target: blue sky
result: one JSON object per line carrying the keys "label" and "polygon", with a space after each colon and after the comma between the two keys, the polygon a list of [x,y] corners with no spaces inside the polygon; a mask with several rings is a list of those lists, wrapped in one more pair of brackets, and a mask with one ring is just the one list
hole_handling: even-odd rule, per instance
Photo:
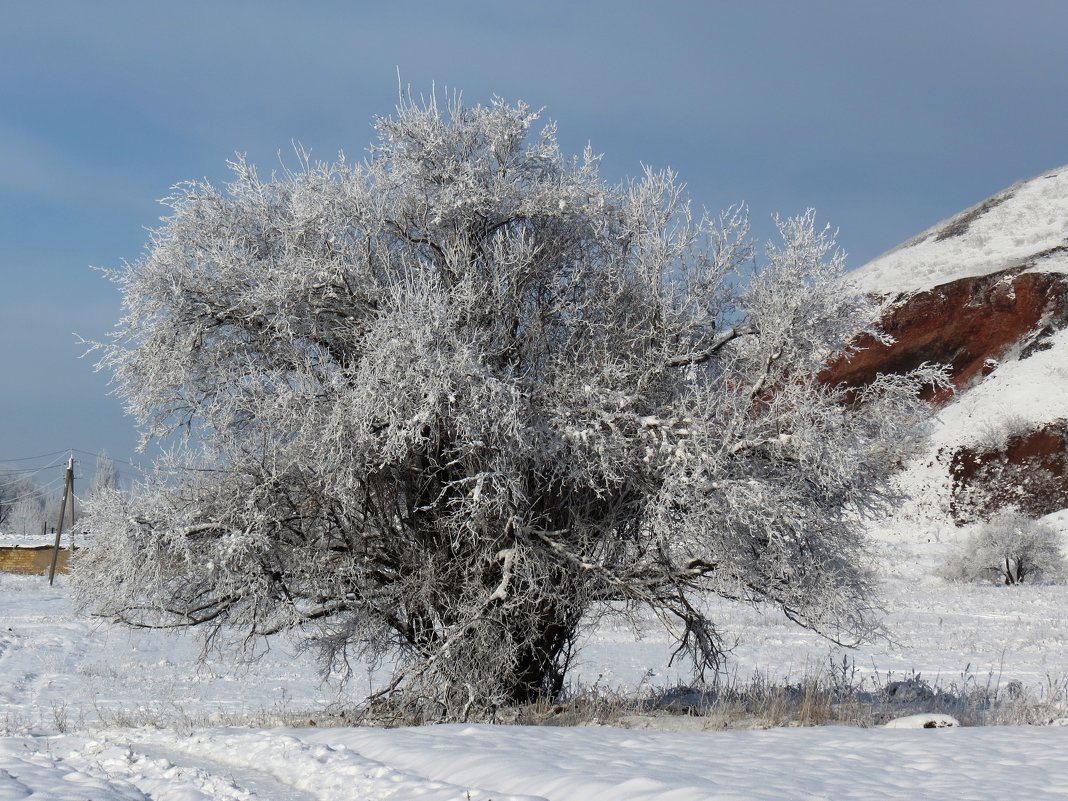
{"label": "blue sky", "polygon": [[0,4],[0,461],[71,448],[135,459],[136,430],[72,334],[101,339],[120,316],[118,292],[90,267],[115,267],[138,258],[163,209],[156,202],[174,183],[190,178],[226,179],[225,161],[239,150],[268,170],[299,140],[318,158],[359,157],[370,142],[372,116],[390,113],[397,98],[397,70],[415,92],[459,88],[468,102],[525,100],[558,122],[562,147],[575,153],[591,142],[612,181],[638,174],[642,164],[678,170],[696,203],[715,210],[743,201],[750,206],[756,235],[767,235],[772,213],[793,214],[810,207],[835,227],[854,267],[1013,182],[1068,162],[1068,47],[1068,4],[1061,2],[909,2],[797,2],[356,2],[42,1]]}

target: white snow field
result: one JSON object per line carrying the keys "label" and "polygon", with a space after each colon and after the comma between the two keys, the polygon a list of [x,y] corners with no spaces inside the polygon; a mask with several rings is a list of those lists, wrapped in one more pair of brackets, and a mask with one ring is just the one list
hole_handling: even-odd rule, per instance
{"label": "white snow field", "polygon": [[[0,799],[99,801],[115,799],[481,799],[598,799],[682,801],[692,799],[1002,799],[1008,787],[1015,798],[1068,798],[1068,726],[999,726],[943,729],[826,727],[765,730],[701,730],[715,721],[664,716],[625,721],[635,730],[609,727],[445,726],[399,729],[332,727],[339,704],[366,691],[366,680],[341,697],[333,684],[321,684],[311,655],[296,654],[292,642],[279,638],[255,663],[239,669],[226,652],[198,661],[200,645],[193,637],[130,629],[77,615],[61,577],[52,589],[44,578],[0,574]],[[1068,675],[1068,607],[1063,586],[953,586],[933,574],[955,535],[953,530],[901,526],[881,533],[877,544],[890,637],[851,652],[833,646],[773,614],[719,601],[713,607],[728,640],[737,640],[730,669],[741,680],[756,674],[774,681],[796,681],[845,658],[857,672],[854,681],[873,690],[916,673],[942,687],[1020,683],[1037,696],[1063,695]],[[627,625],[604,623],[588,634],[574,681],[585,687],[667,689],[687,678],[683,669],[668,666],[668,640],[651,620],[636,635]],[[291,728],[268,728],[284,720]]]}
{"label": "white snow field", "polygon": [[754,801],[786,799],[970,799],[1055,799],[1068,797],[1068,727],[919,729],[855,729],[840,727],[682,733],[625,731],[620,729],[499,727],[450,725],[415,729],[247,730],[219,729],[186,735],[146,730],[46,739],[0,739],[0,799],[99,801],[149,799],[168,801],[269,799],[277,801],[384,799],[434,801],[713,801]]}

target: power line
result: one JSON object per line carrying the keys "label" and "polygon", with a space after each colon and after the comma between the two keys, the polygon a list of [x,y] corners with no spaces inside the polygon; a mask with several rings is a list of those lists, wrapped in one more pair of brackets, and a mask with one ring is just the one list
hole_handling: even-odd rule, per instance
{"label": "power line", "polygon": [[19,462],[29,461],[60,456],[71,453],[76,453],[97,458],[105,456],[113,461],[137,468],[141,468],[142,465],[117,458],[106,453],[98,453],[77,448],[69,448],[61,450],[42,454],[36,456],[14,457],[0,457],[0,467],[5,464]]}
{"label": "power line", "polygon": [[0,463],[7,463],[27,461],[31,461],[39,459],[51,457],[68,453],[70,449],[62,450],[31,457],[4,458],[0,458]]}
{"label": "power line", "polygon": [[[71,452],[99,458],[104,456],[114,462],[121,463],[139,470],[144,470],[144,466],[117,458],[105,453],[99,454],[75,448],[70,450]],[[66,453],[67,451],[62,452]]]}
{"label": "power line", "polygon": [[[35,456],[15,457],[8,459],[0,459],[0,490],[7,490],[18,485],[20,481],[30,479],[46,471],[60,466],[63,458],[76,453],[97,458],[105,457],[114,462],[124,465],[131,470],[115,468],[116,473],[120,479],[135,482],[145,474],[146,469],[143,465],[135,464],[125,460],[112,457],[105,453],[98,453],[76,448],[71,448],[66,450],[52,452]],[[33,486],[28,492],[15,498],[3,499],[5,505],[36,497],[44,497],[61,482],[63,478],[57,478],[42,485]],[[22,469],[6,467],[2,462],[26,462],[53,457],[47,465],[33,469],[28,468]]]}
{"label": "power line", "polygon": [[4,475],[32,475],[61,464],[58,460],[53,461],[43,467],[34,470],[26,469],[5,469],[5,465],[10,463],[32,461],[40,459],[55,457],[61,458],[66,455],[75,453],[96,458],[105,457],[116,463],[125,465],[142,473],[147,469],[144,464],[136,463],[112,456],[106,453],[98,453],[77,448],[71,448],[34,456],[4,458],[0,457],[0,478]]}
{"label": "power line", "polygon": [[66,476],[64,476],[53,480],[42,486],[36,487],[27,494],[14,498],[4,500],[5,505],[10,505],[26,499],[37,498],[43,498],[49,491],[60,483],[66,481]]}
{"label": "power line", "polygon": [[[20,470],[6,469],[0,465],[0,478],[14,477],[15,480],[26,477],[35,475],[49,469],[60,466],[61,462],[54,460],[48,464],[34,470]],[[67,450],[59,453],[64,454],[68,453]]]}

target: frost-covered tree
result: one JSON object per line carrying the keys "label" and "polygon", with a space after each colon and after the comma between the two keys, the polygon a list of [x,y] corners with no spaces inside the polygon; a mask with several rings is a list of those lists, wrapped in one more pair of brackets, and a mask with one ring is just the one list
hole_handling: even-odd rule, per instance
{"label": "frost-covered tree", "polygon": [[0,467],[0,532],[21,535],[41,532],[41,527],[44,516],[44,491],[37,483],[31,474],[10,468]]}
{"label": "frost-covered tree", "polygon": [[13,471],[0,467],[0,531],[2,531],[9,519],[15,504],[15,499],[19,493],[19,476]]}
{"label": "frost-covered tree", "polygon": [[35,535],[41,535],[47,530],[46,503],[43,496],[32,492],[23,495],[12,505],[10,514],[3,527],[5,533],[22,536]]}
{"label": "frost-covered tree", "polygon": [[118,490],[120,485],[119,474],[116,464],[108,455],[106,451],[102,451],[97,457],[94,471],[86,491],[87,498],[97,495],[106,490]]}
{"label": "frost-covered tree", "polygon": [[455,98],[446,105],[401,102],[395,116],[376,120],[378,139],[365,162],[310,163],[266,179],[240,158],[229,186],[186,183],[168,200],[171,210],[141,260],[115,273],[126,313],[101,360],[149,439],[186,431],[190,448],[136,495],[103,494],[91,506],[89,528],[107,533],[107,544],[81,560],[76,579],[87,601],[133,622],[262,634],[301,627],[329,664],[390,656],[398,667],[389,693],[430,716],[450,717],[558,693],[579,625],[595,614],[650,609],[663,618],[699,671],[717,666],[721,653],[715,629],[701,609],[705,593],[778,605],[795,621],[837,638],[864,635],[871,622],[861,517],[884,501],[888,477],[926,414],[916,395],[921,383],[945,380],[938,369],[884,377],[860,391],[822,384],[816,375],[863,331],[878,335],[874,305],[842,285],[843,258],[810,213],[778,224],[783,241],[755,260],[743,212],[696,216],[673,173],[648,171],[637,181],[610,187],[599,177],[597,156],[563,157],[551,124],[534,131],[539,115],[523,105],[465,106]]}
{"label": "frost-covered tree", "polygon": [[1062,536],[1052,527],[1029,517],[1012,508],[1006,508],[982,524],[951,553],[942,571],[945,578],[955,581],[989,581],[1011,585],[1024,583],[1061,582],[1068,579],[1068,566],[1061,545]]}

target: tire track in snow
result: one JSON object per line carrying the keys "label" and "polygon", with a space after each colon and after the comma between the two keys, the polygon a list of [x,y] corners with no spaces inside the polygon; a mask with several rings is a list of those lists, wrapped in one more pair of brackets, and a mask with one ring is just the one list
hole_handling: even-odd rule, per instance
{"label": "tire track in snow", "polygon": [[230,801],[261,799],[268,801],[406,801],[417,798],[421,801],[545,801],[537,796],[505,794],[477,787],[456,785],[392,767],[340,745],[315,744],[302,741],[291,732],[231,730],[215,730],[187,736],[163,732],[133,732],[121,740],[112,732],[110,746],[158,760],[158,767],[165,771],[176,765],[190,765],[209,776],[232,778],[231,787],[251,795],[211,796]]}
{"label": "tire track in snow", "polygon": [[266,772],[224,764],[205,757],[192,758],[187,754],[158,746],[107,738],[101,741],[88,741],[84,747],[69,754],[64,761],[85,773],[121,785],[132,785],[153,801],[281,801],[319,801],[318,797],[278,780]]}
{"label": "tire track in snow", "polygon": [[[195,760],[195,768],[183,768],[207,777],[216,785],[221,778],[239,793],[234,798],[243,800],[261,799],[265,801],[319,801],[319,797],[280,780],[264,770],[229,764],[198,756]],[[136,752],[156,761],[161,766],[177,766],[184,762],[191,762],[189,754],[160,746],[140,743],[136,745]]]}

